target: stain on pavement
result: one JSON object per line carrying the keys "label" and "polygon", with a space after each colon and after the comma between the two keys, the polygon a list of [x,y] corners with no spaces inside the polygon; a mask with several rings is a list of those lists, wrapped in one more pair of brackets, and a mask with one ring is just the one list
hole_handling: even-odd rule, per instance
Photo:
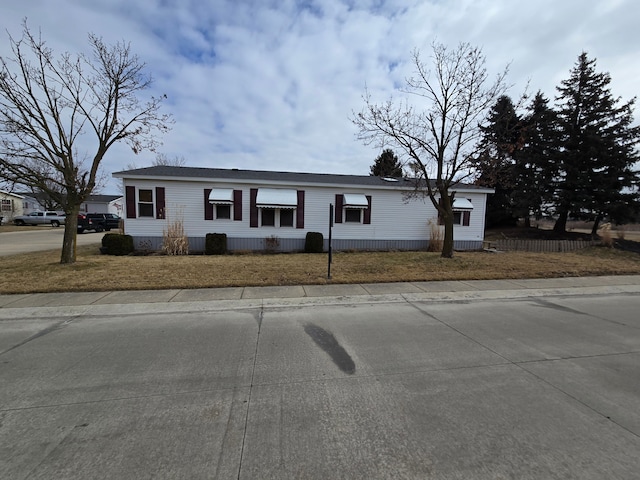
{"label": "stain on pavement", "polygon": [[355,364],[350,356],[342,346],[338,342],[335,338],[332,333],[314,324],[306,324],[304,327],[305,333],[324,351],[329,355],[332,360],[340,370],[348,374],[354,374],[356,369]]}

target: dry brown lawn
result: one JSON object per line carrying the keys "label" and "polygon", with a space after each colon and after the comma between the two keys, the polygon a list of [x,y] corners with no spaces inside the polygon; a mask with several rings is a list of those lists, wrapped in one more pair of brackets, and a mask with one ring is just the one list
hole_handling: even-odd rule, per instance
{"label": "dry brown lawn", "polygon": [[640,274],[640,255],[602,247],[595,247],[572,253],[535,253],[517,252],[497,253],[471,252],[457,253],[453,259],[442,259],[438,253],[420,252],[380,252],[334,253],[331,270],[333,279],[327,281],[327,254],[258,254],[211,256],[198,255],[182,256],[128,256],[120,257],[101,255],[96,246],[78,247],[77,263],[70,265],[59,265],[59,251],[37,252],[0,258],[0,294],[17,293],[157,289],[177,288],[182,289],[218,287],[350,283],[482,279],[537,278],[601,275]]}

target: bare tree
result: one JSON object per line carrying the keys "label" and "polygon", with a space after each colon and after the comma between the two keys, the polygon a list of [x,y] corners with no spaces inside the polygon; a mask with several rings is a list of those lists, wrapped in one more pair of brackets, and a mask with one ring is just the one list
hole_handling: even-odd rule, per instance
{"label": "bare tree", "polygon": [[[507,68],[497,76],[493,83],[489,83],[485,66],[486,60],[481,50],[463,42],[454,50],[449,50],[445,45],[433,43],[432,70],[422,61],[418,50],[413,50],[412,63],[416,69],[414,76],[406,80],[406,85],[402,91],[406,96],[405,100],[395,101],[391,99],[381,104],[375,104],[367,91],[364,96],[365,106],[361,112],[353,115],[352,120],[358,129],[357,137],[366,144],[382,148],[390,146],[403,151],[415,176],[416,186],[414,194],[428,196],[440,215],[445,231],[441,256],[448,258],[453,257],[453,204],[455,193],[454,185],[469,175],[472,160],[482,133],[479,126],[488,109],[507,88],[505,84]],[[414,107],[410,99],[416,102]]]}
{"label": "bare tree", "polygon": [[75,262],[76,252],[77,217],[81,204],[94,190],[99,179],[99,166],[108,150],[115,142],[124,141],[137,153],[144,149],[154,149],[158,143],[156,135],[168,131],[172,122],[170,115],[159,113],[162,99],[152,97],[143,102],[137,96],[151,85],[151,78],[144,71],[145,64],[131,52],[129,44],[106,45],[100,37],[90,34],[88,38],[91,53],[72,55],[66,52],[57,59],[39,35],[35,36],[24,21],[21,40],[8,36],[13,55],[8,58],[0,57],[0,174],[6,181],[44,192],[63,208],[67,216],[61,258],[63,264]]}
{"label": "bare tree", "polygon": [[152,163],[152,166],[172,166],[181,167],[186,165],[187,163],[186,159],[182,156],[178,157],[178,155],[171,157],[166,154],[162,153],[158,153],[155,159]]}

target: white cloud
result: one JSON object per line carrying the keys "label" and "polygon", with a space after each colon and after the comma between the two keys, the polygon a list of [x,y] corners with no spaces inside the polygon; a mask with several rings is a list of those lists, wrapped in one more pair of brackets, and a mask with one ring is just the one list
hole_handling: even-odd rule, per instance
{"label": "white cloud", "polygon": [[[608,1],[586,0],[521,2],[509,0],[393,0],[217,1],[181,0],[114,0],[100,3],[82,0],[33,1],[1,5],[2,27],[19,36],[21,19],[27,16],[30,27],[40,28],[49,45],[58,51],[84,50],[88,31],[102,36],[109,42],[130,41],[133,49],[146,63],[155,80],[152,94],[168,94],[165,110],[173,114],[176,122],[172,131],[164,137],[163,153],[186,157],[188,165],[366,174],[378,152],[357,142],[349,116],[361,107],[365,84],[376,98],[387,99],[411,72],[410,53],[417,47],[428,57],[433,40],[453,46],[464,40],[484,49],[490,75],[495,75],[510,62],[509,82],[515,84],[511,95],[518,96],[529,78],[532,92],[540,89],[550,98],[555,97],[555,86],[567,76],[581,50],[598,59],[598,69],[611,72],[613,92],[628,100],[637,93],[639,35],[635,25],[640,6],[631,0]],[[153,160],[155,154],[146,152],[136,157],[122,145],[110,152],[103,166],[107,173],[125,168],[127,164],[146,165]],[[0,55],[6,55],[7,41],[0,43]],[[115,191],[113,182],[105,191]]]}

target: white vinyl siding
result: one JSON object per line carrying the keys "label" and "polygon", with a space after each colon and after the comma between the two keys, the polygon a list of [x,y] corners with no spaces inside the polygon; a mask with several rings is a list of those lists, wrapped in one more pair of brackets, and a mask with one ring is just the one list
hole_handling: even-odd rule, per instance
{"label": "white vinyl siding", "polygon": [[[428,220],[437,220],[437,212],[429,199],[404,199],[402,191],[391,188],[370,189],[345,186],[283,185],[281,189],[293,191],[303,190],[305,194],[304,217],[304,229],[296,229],[295,209],[287,209],[293,213],[293,227],[281,228],[279,218],[275,218],[275,226],[250,228],[250,188],[263,189],[263,185],[254,183],[224,182],[214,182],[209,179],[198,181],[180,180],[170,181],[125,179],[125,185],[135,186],[137,191],[141,189],[153,190],[157,187],[165,187],[165,198],[166,220],[158,220],[152,217],[132,218],[125,219],[126,234],[142,237],[160,237],[168,222],[180,216],[183,222],[186,235],[190,237],[203,237],[208,233],[224,233],[231,238],[263,238],[273,235],[283,238],[304,238],[307,232],[320,232],[328,239],[329,217],[329,204],[335,204],[336,194],[355,194],[372,196],[371,224],[345,222],[334,225],[332,234],[334,239],[407,240],[424,240],[429,238]],[[215,189],[242,190],[242,221],[227,221],[217,224],[204,220],[203,190],[208,188]],[[454,226],[454,241],[469,240],[482,241],[484,233],[485,193],[459,192],[460,197],[470,199],[473,205],[469,226]]]}

